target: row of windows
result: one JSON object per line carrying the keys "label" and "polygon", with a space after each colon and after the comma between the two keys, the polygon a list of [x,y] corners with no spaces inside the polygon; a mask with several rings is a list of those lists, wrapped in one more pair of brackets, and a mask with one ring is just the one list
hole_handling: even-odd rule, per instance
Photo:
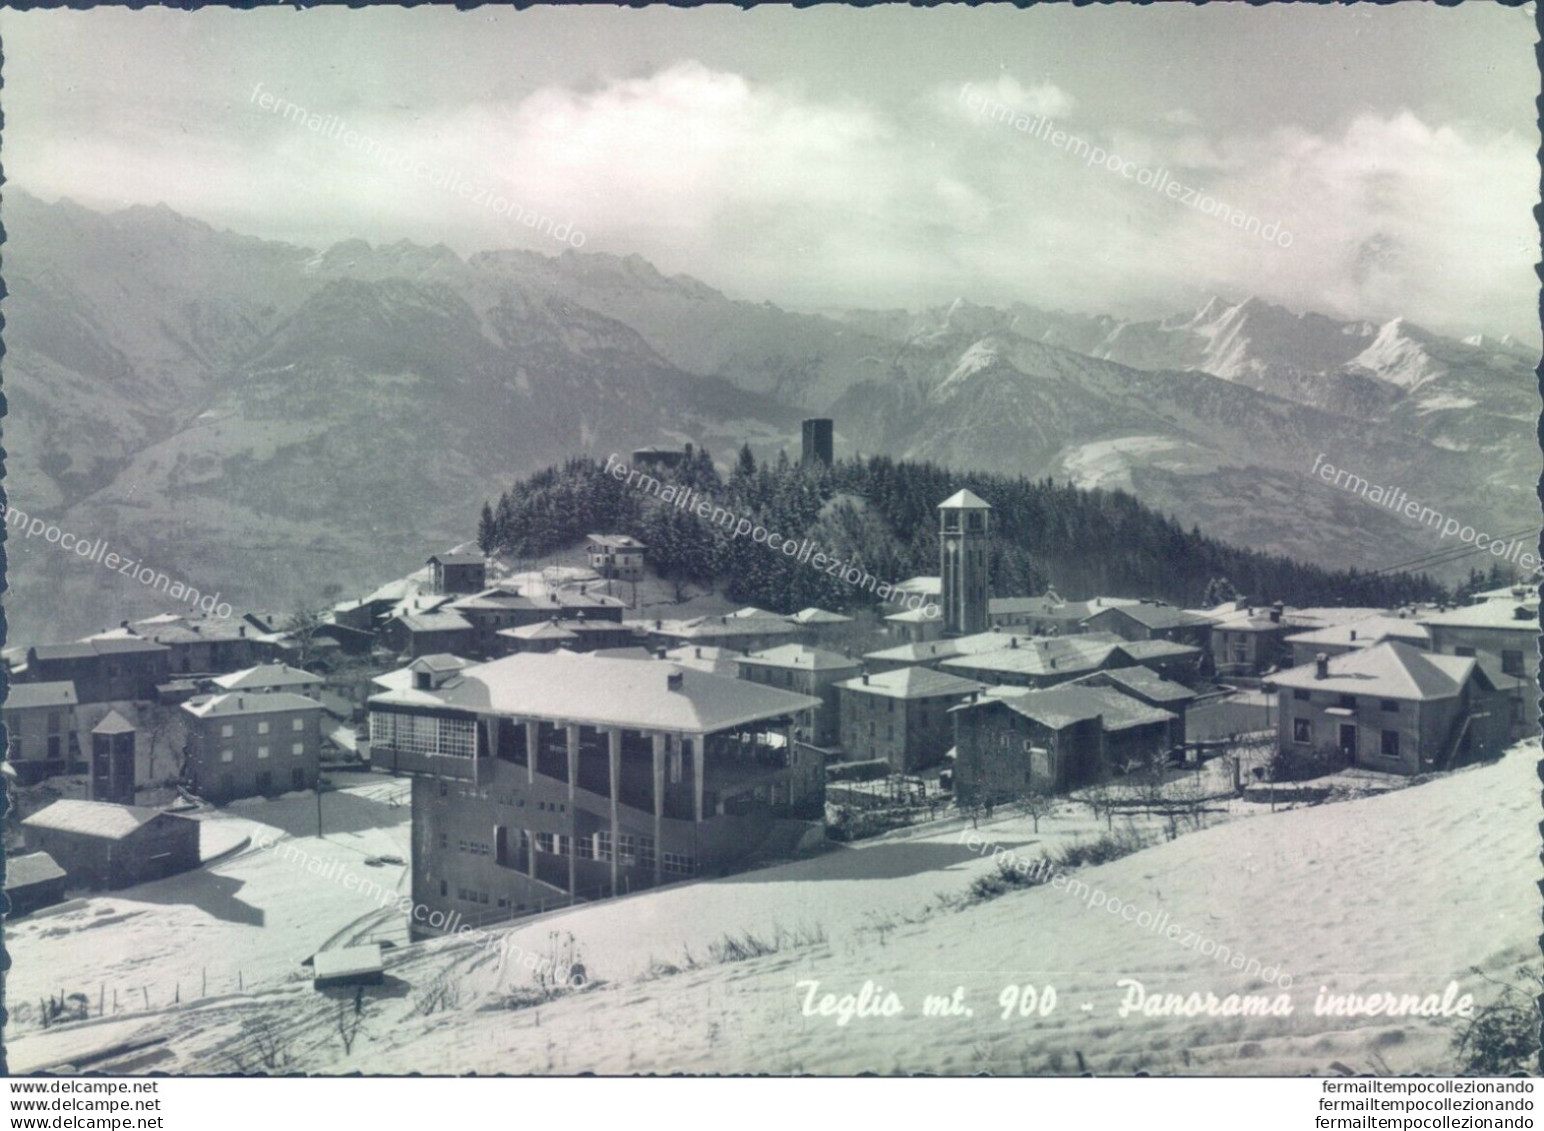
{"label": "row of windows", "polygon": [[[234,751],[228,748],[219,750],[219,760],[224,763],[230,763],[234,761]],[[271,752],[271,747],[267,745],[259,745],[256,749],[256,755],[258,759],[269,759]],[[298,757],[305,755],[305,742],[296,742],[291,745],[291,754]]]}
{"label": "row of windows", "polygon": [[653,837],[634,834],[620,834],[614,851],[610,832],[604,830],[576,839],[566,834],[538,832],[531,838],[538,853],[561,856],[573,855],[581,859],[611,862],[614,854],[619,865],[650,868],[654,866],[656,845]]}
{"label": "row of windows", "polygon": [[[1337,697],[1337,707],[1351,709],[1358,709],[1358,698],[1354,695],[1342,694]],[[1386,713],[1398,713],[1401,709],[1401,704],[1399,700],[1381,699],[1379,703],[1379,710]],[[1306,689],[1294,689],[1293,698],[1297,701],[1310,701],[1311,697],[1310,691]]]}
{"label": "row of windows", "polygon": [[[463,902],[480,905],[489,905],[489,893],[471,889],[457,887],[456,898]],[[527,909],[526,904],[516,902],[513,897],[506,895],[497,895],[497,908],[523,911]],[[447,880],[440,880],[440,897],[445,898],[449,897]]]}
{"label": "row of windows", "polygon": [[[5,726],[11,735],[22,735],[26,729],[24,725],[27,715],[22,712],[7,712],[4,717]],[[46,732],[51,735],[58,734],[62,732],[63,713],[58,711],[49,711],[47,715]]]}
{"label": "row of windows", "polygon": [[[258,793],[265,794],[272,792],[272,772],[263,770],[255,776],[255,787]],[[291,774],[291,789],[300,790],[307,788],[306,774],[304,768],[295,768]],[[222,773],[219,778],[219,789],[221,793],[228,794],[234,791],[234,776],[230,773]]]}
{"label": "row of windows", "polygon": [[370,716],[370,736],[372,744],[395,749],[400,752],[442,757],[474,758],[476,750],[476,722],[472,719],[403,714],[395,712],[371,711]]}
{"label": "row of windows", "polygon": [[849,712],[855,718],[860,710],[866,708],[869,713],[880,711],[879,702],[881,700],[887,705],[882,709],[887,713],[894,713],[896,700],[888,696],[881,696],[856,694],[845,697],[849,707]]}
{"label": "row of windows", "polygon": [[668,873],[687,875],[695,874],[695,862],[693,858],[688,856],[668,852],[661,855],[661,865],[663,870]]}
{"label": "row of windows", "polygon": [[[267,735],[271,733],[271,720],[258,720],[255,725],[255,735]],[[225,738],[235,737],[236,727],[234,723],[223,723],[220,729],[220,737]],[[301,717],[296,717],[291,720],[290,731],[299,733],[305,729],[305,719]]]}
{"label": "row of windows", "polygon": [[[46,740],[47,760],[58,760],[64,756],[63,735],[49,735]],[[25,757],[23,740],[13,733],[9,738],[8,745],[9,757],[11,761],[22,761]],[[73,734],[70,738],[71,749],[76,746]]]}
{"label": "row of windows", "polygon": [[[525,808],[526,800],[512,793],[491,794],[488,788],[461,787],[454,790],[455,795],[465,800],[492,800],[497,804],[513,808]],[[537,803],[536,808],[541,811],[566,813],[566,803],[541,801]],[[439,797],[448,798],[452,791],[449,783],[442,780],[439,784]]]}
{"label": "row of windows", "polygon": [[[1400,758],[1400,732],[1392,730],[1381,730],[1380,735],[1380,755],[1392,758]],[[1313,744],[1312,720],[1297,717],[1293,722],[1293,742],[1301,744]]]}

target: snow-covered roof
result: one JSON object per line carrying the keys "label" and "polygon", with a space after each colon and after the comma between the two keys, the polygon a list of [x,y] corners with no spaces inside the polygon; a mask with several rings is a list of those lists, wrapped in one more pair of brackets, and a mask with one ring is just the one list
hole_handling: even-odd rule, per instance
{"label": "snow-covered roof", "polygon": [[991,505],[968,489],[962,489],[938,505],[937,509],[991,509]]}
{"label": "snow-covered roof", "polygon": [[84,800],[60,799],[22,821],[24,827],[66,832],[103,839],[122,840],[147,823],[166,814],[159,810],[143,807]]}
{"label": "snow-covered roof", "polygon": [[1050,638],[1032,638],[990,652],[959,656],[942,662],[943,668],[1000,673],[1034,675],[1061,674],[1099,669],[1123,644],[1101,640],[1091,640],[1077,636]]}
{"label": "snow-covered roof", "polygon": [[457,613],[446,611],[435,611],[402,615],[397,618],[409,631],[414,633],[458,631],[469,630],[473,627],[468,621]]}
{"label": "snow-covered roof", "polygon": [[807,607],[794,614],[790,615],[787,619],[792,623],[805,625],[852,623],[853,618],[816,607]]}
{"label": "snow-covered roof", "polygon": [[1168,629],[1206,625],[1211,622],[1206,618],[1172,606],[1147,603],[1112,606],[1108,605],[1090,610],[1088,621],[1115,609],[1151,630],[1160,631]]}
{"label": "snow-covered roof", "polygon": [[72,706],[78,703],[77,693],[73,681],[46,681],[29,683],[11,683],[3,707],[8,710],[14,710],[47,707]]}
{"label": "snow-covered roof", "polygon": [[[819,699],[733,678],[690,669],[665,661],[648,663],[562,652],[514,655],[466,669],[456,681],[437,690],[389,691],[370,698],[372,706],[439,704],[452,709],[646,730],[669,730],[705,734],[753,722],[796,714],[822,705]],[[673,676],[680,676],[679,686],[670,686]]]}
{"label": "snow-covered roof", "polygon": [[1182,702],[1195,699],[1198,695],[1189,688],[1166,679],[1145,666],[1138,665],[1130,667],[1109,669],[1096,675],[1082,678],[1092,680],[1104,680],[1115,684],[1138,695],[1161,702]]}
{"label": "snow-covered roof", "polygon": [[1370,648],[1341,654],[1327,659],[1327,678],[1318,678],[1317,661],[1297,667],[1270,677],[1279,687],[1314,690],[1408,700],[1425,700],[1449,698],[1457,695],[1474,670],[1476,662],[1473,658],[1427,653],[1399,641],[1387,641]]}
{"label": "snow-covered roof", "polygon": [[894,614],[888,615],[884,618],[886,621],[903,624],[918,623],[930,623],[941,619],[941,612],[936,604],[929,604],[919,609],[909,610]]}
{"label": "snow-covered roof", "polygon": [[947,696],[964,696],[984,689],[984,684],[947,673],[921,667],[908,667],[844,681],[836,686],[850,691],[892,698],[911,700]]}
{"label": "snow-covered roof", "polygon": [[606,548],[615,549],[642,551],[646,550],[646,546],[637,539],[627,535],[601,534],[591,533],[586,536],[589,541]]}
{"label": "snow-covered roof", "polygon": [[790,644],[749,654],[744,658],[743,663],[769,667],[818,671],[855,670],[861,667],[861,661],[836,652],[821,649],[802,644]]}
{"label": "snow-covered roof", "polygon": [[249,694],[226,693],[193,700],[182,704],[182,709],[195,717],[204,718],[240,716],[293,711],[314,708],[320,710],[324,705],[306,696],[285,692]]}
{"label": "snow-covered roof", "polygon": [[1345,624],[1338,624],[1289,636],[1286,641],[1293,644],[1351,646],[1362,648],[1369,647],[1390,637],[1428,644],[1431,638],[1429,630],[1413,620],[1394,617],[1375,616]]}
{"label": "snow-covered roof", "polygon": [[1169,711],[1143,703],[1114,689],[1076,684],[1067,684],[1010,697],[992,697],[958,707],[954,710],[968,710],[1000,704],[1053,730],[1059,730],[1077,722],[1100,717],[1104,731],[1112,732],[1174,720],[1178,717]]}
{"label": "snow-covered roof", "polygon": [[358,977],[377,974],[384,969],[381,946],[378,942],[362,945],[321,951],[313,956],[313,977],[318,980]]}
{"label": "snow-covered roof", "polygon": [[735,677],[738,673],[738,660],[744,658],[745,653],[732,649],[703,645],[684,645],[665,652],[665,659],[687,668]]}
{"label": "snow-covered roof", "polygon": [[246,691],[316,684],[322,682],[321,676],[281,663],[276,662],[260,665],[217,677],[211,682],[228,691]]}
{"label": "snow-covered roof", "polygon": [[66,877],[66,871],[46,852],[36,852],[31,854],[9,857],[6,861],[6,874],[4,889],[9,891]]}
{"label": "snow-covered roof", "polygon": [[1419,623],[1430,626],[1505,629],[1537,634],[1539,622],[1539,601],[1535,598],[1524,602],[1496,600],[1437,613],[1423,614],[1418,617]]}
{"label": "snow-covered roof", "polygon": [[127,733],[133,733],[137,728],[114,708],[92,729],[91,733],[107,735]]}

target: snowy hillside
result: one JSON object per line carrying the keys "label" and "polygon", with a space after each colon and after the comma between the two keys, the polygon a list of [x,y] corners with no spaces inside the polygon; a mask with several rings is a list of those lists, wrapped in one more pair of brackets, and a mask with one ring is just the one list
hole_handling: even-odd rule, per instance
{"label": "snowy hillside", "polygon": [[[1425,1017],[1317,1016],[1314,1004],[1322,986],[1330,993],[1442,995],[1451,981],[1482,1004],[1495,992],[1471,967],[1504,981],[1517,964],[1537,962],[1536,809],[1538,744],[1534,741],[1490,765],[1364,800],[1244,817],[1076,874],[1092,890],[1196,934],[1190,946],[1089,904],[1092,899],[1047,885],[962,909],[929,908],[939,893],[959,894],[992,863],[969,835],[1032,859],[1057,839],[1094,833],[1085,815],[1049,820],[1038,837],[1020,817],[987,822],[974,834],[957,824],[929,835],[891,837],[805,862],[552,915],[483,939],[433,942],[388,952],[388,985],[370,993],[361,1034],[346,1057],[335,1029],[339,1005],[298,980],[251,994],[11,1036],[11,1063],[22,1071],[107,1051],[100,1064],[154,1054],[156,1067],[174,1072],[227,1072],[233,1056],[250,1056],[254,1034],[277,1033],[293,1068],[306,1071],[629,1072],[1078,1072],[1121,1073],[1325,1073],[1337,1062],[1361,1071],[1436,1072],[1447,1069],[1451,1023]],[[1121,980],[1139,981],[1147,994],[1288,994],[1291,1016],[1120,1016],[1134,990]],[[521,1008],[534,983],[524,955],[542,960],[566,950],[570,937],[594,984],[553,1003]],[[858,994],[866,981],[897,997],[901,1012],[848,1020],[820,1009],[822,995]],[[777,954],[713,964],[714,943],[747,933],[784,942]],[[1056,987],[1055,1008],[1023,1018],[1016,1008],[1025,985]],[[958,1016],[923,1016],[924,996],[953,997],[962,986]],[[1252,975],[1210,952],[1220,946],[1267,969]]]}

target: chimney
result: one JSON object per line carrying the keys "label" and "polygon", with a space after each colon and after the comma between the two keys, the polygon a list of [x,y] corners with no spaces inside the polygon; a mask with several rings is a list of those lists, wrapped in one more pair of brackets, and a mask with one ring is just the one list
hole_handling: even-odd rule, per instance
{"label": "chimney", "polygon": [[861,675],[862,684],[866,686],[870,684],[870,675],[865,671]]}
{"label": "chimney", "polygon": [[1010,649],[1017,649],[1019,645],[1019,640],[1017,636],[1010,636]]}
{"label": "chimney", "polygon": [[237,705],[239,710],[244,710],[244,697],[238,697]]}
{"label": "chimney", "polygon": [[1280,623],[1283,615],[1283,608],[1279,604],[1272,607],[1270,611],[1269,618],[1272,623]]}
{"label": "chimney", "polygon": [[1349,633],[1349,639],[1354,642],[1357,638],[1357,632],[1353,627]]}
{"label": "chimney", "polygon": [[670,672],[667,676],[667,690],[672,691],[678,691],[682,690],[684,682],[684,673],[678,670]]}
{"label": "chimney", "polygon": [[1521,621],[1531,621],[1536,619],[1536,615],[1525,606],[1519,605],[1514,610],[1514,619]]}
{"label": "chimney", "polygon": [[1317,654],[1315,659],[1316,669],[1315,679],[1322,680],[1328,678],[1328,656],[1322,652]]}
{"label": "chimney", "polygon": [[246,634],[246,625],[238,626],[238,632],[240,637],[244,638]]}
{"label": "chimney", "polygon": [[668,658],[668,650],[664,645],[660,645],[655,650],[654,654],[657,659],[664,660]]}
{"label": "chimney", "polygon": [[[129,628],[129,620],[122,620],[120,623],[120,628],[127,629]],[[1521,596],[1520,591],[1517,596]]]}
{"label": "chimney", "polygon": [[662,620],[656,618],[654,625],[656,631],[662,631]]}
{"label": "chimney", "polygon": [[579,592],[581,596],[585,595],[587,591],[587,584],[581,584],[580,587]]}
{"label": "chimney", "polygon": [[703,658],[702,657],[701,647],[696,647],[694,650],[695,654],[695,658],[699,659]]}

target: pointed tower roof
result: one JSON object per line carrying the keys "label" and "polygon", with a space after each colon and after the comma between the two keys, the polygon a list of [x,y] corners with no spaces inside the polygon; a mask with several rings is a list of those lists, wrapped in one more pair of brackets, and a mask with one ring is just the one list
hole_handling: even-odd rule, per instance
{"label": "pointed tower roof", "polygon": [[969,490],[962,489],[938,505],[938,509],[992,509],[991,505]]}
{"label": "pointed tower roof", "polygon": [[136,729],[131,723],[115,710],[111,710],[92,730],[92,734],[109,734],[134,733]]}

